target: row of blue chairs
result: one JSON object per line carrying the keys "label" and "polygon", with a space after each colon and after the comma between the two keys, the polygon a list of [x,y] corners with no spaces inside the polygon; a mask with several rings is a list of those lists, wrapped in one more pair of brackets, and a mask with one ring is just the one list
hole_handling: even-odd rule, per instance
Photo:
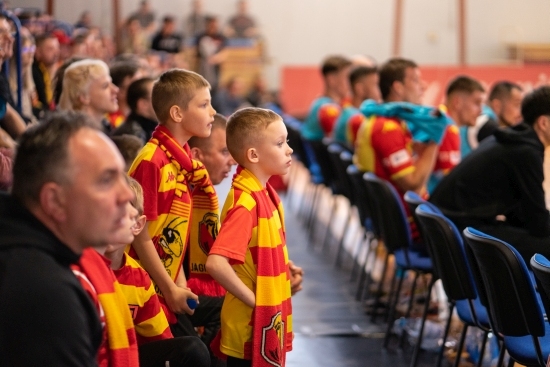
{"label": "row of blue chairs", "polygon": [[[420,274],[432,274],[428,289],[428,299],[435,281],[440,278],[449,301],[448,318],[445,327],[445,335],[437,361],[437,367],[441,364],[445,342],[451,325],[451,318],[455,309],[464,326],[459,343],[455,366],[459,365],[466,334],[469,327],[476,327],[482,330],[484,335],[480,353],[481,357],[490,332],[502,342],[498,365],[502,364],[504,352],[508,351],[511,365],[515,361],[524,365],[544,366],[550,351],[550,333],[546,333],[550,326],[545,315],[550,309],[550,262],[541,255],[535,255],[531,261],[532,274],[516,250],[508,244],[468,227],[463,234],[434,206],[410,191],[405,196],[405,200],[418,225],[428,251],[429,256],[424,256],[413,249],[405,208],[392,185],[370,173],[361,172],[353,164],[349,149],[327,140],[306,146],[300,137],[299,130],[295,126],[288,131],[292,147],[306,166],[311,164],[309,152],[318,163],[323,179],[313,179],[306,215],[310,236],[315,236],[316,210],[319,206],[320,186],[331,190],[334,207],[336,195],[343,195],[349,200],[350,206],[357,209],[363,232],[363,242],[368,248],[363,259],[357,258],[360,252],[357,248],[353,255],[352,278],[360,270],[356,299],[363,300],[365,291],[370,289],[372,262],[368,260],[380,242],[387,249],[381,278],[374,296],[379,297],[386,272],[389,256],[395,256],[395,274],[391,290],[387,317],[388,327],[384,343],[387,347],[404,272],[415,271],[407,314],[411,309],[416,281]],[[411,366],[416,365],[429,304],[426,300],[423,313],[420,334],[414,349]],[[351,214],[346,220],[337,245],[336,265],[341,266],[344,237],[350,222]],[[325,233],[323,249],[328,245],[332,237],[329,224]],[[373,322],[377,314],[376,309],[379,299],[374,299]],[[398,287],[393,291],[395,281]],[[337,212],[333,206],[331,213]],[[480,356],[478,366],[483,361]]]}

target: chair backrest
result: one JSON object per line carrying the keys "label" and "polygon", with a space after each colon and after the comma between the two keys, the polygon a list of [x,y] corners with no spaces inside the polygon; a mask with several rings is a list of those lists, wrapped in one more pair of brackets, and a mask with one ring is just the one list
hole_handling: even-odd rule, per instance
{"label": "chair backrest", "polygon": [[372,220],[372,214],[376,208],[372,198],[368,193],[365,185],[363,179],[364,172],[360,170],[352,163],[346,170],[351,183],[355,198],[361,224],[368,230],[374,232],[377,237],[380,232],[379,229]]}
{"label": "chair backrest", "polygon": [[[343,195],[349,200],[351,204],[354,204],[353,192],[349,178],[346,171],[347,167],[352,163],[351,155],[344,147],[337,143],[331,143],[327,148],[328,154],[329,152],[330,161],[336,176],[334,184],[336,187],[338,193]],[[349,158],[343,161],[342,156]]]}
{"label": "chair backrest", "polygon": [[467,245],[467,254],[481,301],[487,308],[494,331],[505,336],[543,336],[545,332],[543,313],[537,299],[534,287],[525,263],[521,255],[511,246],[505,242],[469,227],[464,230]]}
{"label": "chair backrest", "polygon": [[375,207],[374,217],[373,219],[380,231],[381,236],[387,249],[391,252],[401,249],[408,249],[412,242],[412,238],[406,212],[399,195],[395,189],[388,181],[381,179],[371,172],[366,172],[363,177],[365,186],[370,197],[374,199]]}
{"label": "chair backrest", "polygon": [[291,121],[283,120],[287,128],[288,134],[289,144],[293,150],[293,154],[303,163],[305,167],[310,167],[310,161],[306,152],[300,131],[300,127],[298,124]]}
{"label": "chair backrest", "polygon": [[470,269],[469,269],[463,242],[462,237],[454,224],[447,218],[427,203],[419,205],[416,210],[416,215],[418,223],[421,228],[436,273],[442,281],[446,294],[450,300],[476,299],[477,294]]}
{"label": "chair backrest", "polygon": [[547,315],[550,315],[550,261],[544,256],[540,254],[534,254],[530,261],[531,269],[534,273],[537,285],[537,289],[540,296]]}
{"label": "chair backrest", "polygon": [[311,147],[316,161],[320,168],[323,179],[323,184],[331,189],[337,174],[334,172],[330,161],[329,152],[328,154],[327,148],[329,144],[327,141],[308,141],[308,143]]}

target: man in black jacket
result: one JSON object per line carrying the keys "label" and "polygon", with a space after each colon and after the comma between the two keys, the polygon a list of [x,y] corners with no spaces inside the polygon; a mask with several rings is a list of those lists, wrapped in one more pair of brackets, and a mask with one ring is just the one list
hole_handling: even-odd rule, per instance
{"label": "man in black jacket", "polygon": [[84,248],[92,246],[104,246],[114,241],[127,224],[124,219],[127,204],[133,195],[126,181],[123,161],[115,146],[85,115],[65,112],[52,114],[45,122],[26,131],[20,141],[13,169],[14,175],[12,195],[0,194],[0,314],[2,318],[0,325],[0,366],[95,366],[97,353],[102,337],[102,328],[94,305],[70,269],[70,265],[77,262]]}
{"label": "man in black jacket", "polygon": [[442,210],[461,230],[470,226],[509,243],[515,247],[527,261],[537,252],[550,258],[550,216],[545,204],[543,164],[545,147],[550,146],[550,86],[545,86],[537,89],[524,97],[521,110],[524,122],[510,129],[499,129],[468,156],[444,178],[434,192],[430,200]]}

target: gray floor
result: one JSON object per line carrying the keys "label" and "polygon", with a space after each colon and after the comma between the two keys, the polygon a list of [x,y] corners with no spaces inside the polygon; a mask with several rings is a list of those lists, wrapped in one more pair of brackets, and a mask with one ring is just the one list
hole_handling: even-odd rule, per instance
{"label": "gray floor", "polygon": [[[293,318],[295,334],[294,349],[288,356],[287,367],[310,366],[343,366],[347,367],[372,366],[409,366],[413,348],[399,349],[392,345],[387,351],[382,348],[385,326],[381,321],[376,324],[371,323],[361,304],[354,299],[355,284],[349,281],[349,265],[340,270],[334,267],[334,255],[336,244],[333,243],[329,252],[322,254],[320,250],[322,244],[316,244],[316,250],[308,249],[305,227],[302,220],[298,219],[291,209],[286,211],[287,239],[290,258],[305,271],[303,290],[293,297]],[[435,354],[422,351],[418,366],[433,366],[435,362]]]}

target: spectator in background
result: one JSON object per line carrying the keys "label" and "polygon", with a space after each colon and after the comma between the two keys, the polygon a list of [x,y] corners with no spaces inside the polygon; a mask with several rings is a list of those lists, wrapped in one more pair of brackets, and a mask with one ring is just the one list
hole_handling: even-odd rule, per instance
{"label": "spectator in background", "polygon": [[92,25],[92,21],[91,14],[89,10],[84,10],[81,14],[78,20],[73,27],[78,28],[84,28],[89,29]]}
{"label": "spectator in background", "polygon": [[116,112],[108,114],[107,118],[113,128],[119,127],[124,121],[130,112],[130,109],[128,105],[126,96],[129,85],[134,81],[144,76],[144,74],[138,64],[132,61],[122,61],[114,63],[110,66],[110,74],[113,84],[118,87],[117,99],[119,108]]}
{"label": "spectator in background", "polygon": [[198,36],[197,41],[197,56],[199,65],[198,69],[200,74],[210,83],[213,97],[216,94],[218,86],[220,73],[220,65],[225,61],[226,55],[224,49],[226,45],[226,38],[220,33],[218,19],[209,15],[206,19],[206,32]]}
{"label": "spectator in background", "polygon": [[518,125],[522,121],[521,109],[521,105],[523,97],[523,90],[518,84],[507,81],[502,81],[495,84],[491,90],[489,96],[489,106],[496,116],[499,127],[512,127]]}
{"label": "spectator in background", "polygon": [[451,81],[447,87],[445,104],[443,108],[454,123],[447,126],[442,140],[439,145],[438,153],[434,167],[427,184],[428,192],[432,193],[443,177],[449,173],[461,160],[462,145],[460,129],[474,126],[482,110],[482,105],[485,98],[485,91],[481,84],[476,80],[467,76],[458,76]]}
{"label": "spectator in background", "polygon": [[[21,93],[22,97],[21,104],[22,109],[21,112],[22,117],[28,122],[36,122],[37,120],[33,112],[33,104],[37,98],[36,89],[33,78],[32,71],[32,66],[35,49],[34,39],[27,28],[22,27],[20,32],[21,38],[21,74],[22,88]],[[14,102],[18,103],[18,87],[17,74],[16,57],[10,58],[9,77],[10,88]]]}
{"label": "spectator in background", "polygon": [[42,114],[47,111],[53,110],[54,107],[53,100],[52,81],[56,71],[60,52],[60,46],[59,41],[56,36],[51,33],[46,33],[36,37],[36,48],[34,62],[32,67],[33,79],[35,84],[38,97],[38,102],[35,108],[41,112],[37,114],[37,118],[41,118]]}
{"label": "spectator in background", "polygon": [[239,0],[237,3],[237,14],[233,16],[229,19],[228,24],[226,28],[226,33],[227,37],[234,38],[253,38],[257,36],[257,31],[256,24],[254,20],[248,13],[248,2],[245,0]]}
{"label": "spectator in background", "polygon": [[216,111],[220,113],[225,116],[229,116],[238,109],[244,105],[248,105],[244,97],[244,83],[241,77],[235,76],[228,81],[226,86],[224,89],[220,89],[216,95],[212,103]]}
{"label": "spectator in background", "polygon": [[158,51],[163,51],[169,53],[177,53],[181,51],[183,46],[183,38],[180,34],[176,33],[176,26],[174,17],[170,16],[164,16],[162,26],[158,33],[154,36],[152,42],[151,49]]}
{"label": "spectator in background", "polygon": [[345,57],[339,56],[329,56],[323,62],[321,68],[324,84],[324,91],[323,95],[312,102],[308,115],[302,127],[301,132],[302,136],[307,140],[312,141],[320,141],[325,136],[329,136],[332,132],[334,124],[336,120],[341,112],[341,107],[349,95],[350,90],[348,77],[351,65],[351,61]]}
{"label": "spectator in background", "polygon": [[187,32],[186,36],[194,39],[201,34],[205,32],[206,28],[206,17],[203,13],[203,5],[202,0],[193,0],[192,5],[192,10],[186,21],[184,25],[185,32]]}
{"label": "spectator in background", "polygon": [[494,138],[488,139],[468,156],[443,179],[429,199],[462,230],[469,226],[505,241],[515,247],[527,262],[536,252],[548,257],[550,256],[550,215],[545,204],[545,194],[543,189],[544,173],[543,169],[545,148],[550,147],[550,86],[543,86],[526,95],[522,102],[521,110],[524,122],[511,128],[494,130]]}
{"label": "spectator in background", "polygon": [[342,112],[335,122],[332,135],[335,141],[345,146],[350,147],[354,146],[358,130],[361,125],[366,119],[359,109],[362,102],[367,99],[371,99],[380,102],[381,96],[379,85],[379,75],[376,67],[358,66],[351,70],[349,78],[352,95],[351,105],[343,108]]}
{"label": "spectator in background", "polygon": [[130,19],[131,18],[137,19],[142,30],[148,35],[152,34],[155,28],[155,14],[151,8],[148,0],[141,1],[139,9],[137,11],[130,15]]}
{"label": "spectator in background", "polygon": [[[10,22],[4,15],[0,14],[0,65],[3,65],[4,62],[12,58],[13,54],[14,38],[12,27]],[[0,71],[0,97],[14,108],[16,106],[12,97],[12,93],[10,88],[10,84],[4,73]]]}
{"label": "spectator in background", "polygon": [[52,31],[52,34],[58,39],[60,47],[59,51],[58,64],[66,59],[71,56],[72,50],[72,41],[70,36],[62,29],[59,28]]}
{"label": "spectator in background", "polygon": [[126,94],[127,102],[130,112],[124,123],[113,132],[113,136],[123,135],[127,134],[135,136],[141,140],[143,145],[150,139],[152,134],[158,123],[157,118],[152,105],[152,93],[154,78],[146,77],[137,80],[131,83]]}
{"label": "spectator in background", "polygon": [[149,41],[147,33],[141,27],[139,19],[134,16],[128,18],[125,24],[124,29],[120,52],[123,53],[128,53],[140,55],[144,55],[149,49]]}
{"label": "spectator in background", "polygon": [[86,59],[75,62],[66,68],[64,75],[62,91],[60,97],[59,110],[79,111],[83,112],[92,118],[98,128],[102,128],[105,133],[110,133],[112,129],[110,124],[105,118],[105,114],[117,111],[118,107],[117,96],[118,88],[112,83],[108,67],[103,61],[94,59]]}
{"label": "spectator in background", "polygon": [[493,86],[489,94],[488,101],[488,105],[484,106],[482,114],[478,117],[474,126],[465,128],[461,128],[461,149],[463,158],[473,150],[477,148],[480,142],[494,133],[497,128],[503,128],[517,126],[521,121],[521,106],[523,95],[523,90],[518,84],[508,81],[500,81]]}
{"label": "spectator in background", "polygon": [[274,101],[272,94],[268,91],[267,87],[267,83],[264,77],[260,74],[261,75],[257,75],[253,82],[250,92],[246,95],[246,100],[251,106],[256,107],[261,107],[270,102]]}
{"label": "spectator in background", "polygon": [[111,139],[117,147],[123,158],[125,163],[125,171],[127,172],[131,166],[137,155],[143,146],[144,145],[139,137],[132,135],[125,134],[121,135],[111,136]]}
{"label": "spectator in background", "polygon": [[62,63],[57,70],[52,81],[54,106],[58,106],[62,90],[63,90],[63,83],[64,73],[67,67],[73,63],[77,61],[83,60],[84,58],[76,56],[73,56]]}

